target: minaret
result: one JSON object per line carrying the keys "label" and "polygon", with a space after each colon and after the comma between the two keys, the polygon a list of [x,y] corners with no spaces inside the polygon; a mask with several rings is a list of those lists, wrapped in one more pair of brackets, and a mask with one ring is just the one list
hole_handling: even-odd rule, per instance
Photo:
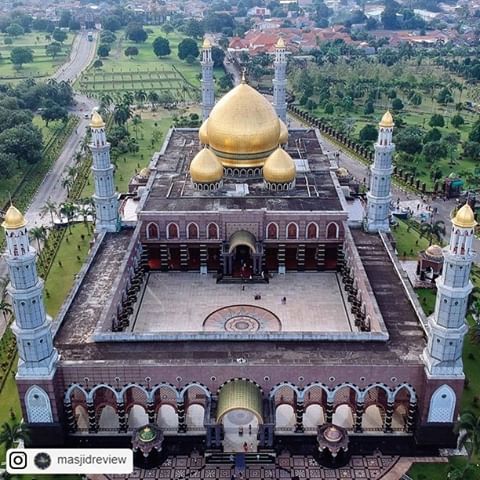
{"label": "minaret", "polygon": [[374,146],[375,152],[374,161],[371,167],[370,188],[367,197],[366,230],[370,232],[389,231],[389,218],[391,198],[390,190],[391,184],[391,176],[393,172],[392,162],[395,146],[392,142],[393,127],[394,125],[392,116],[388,110],[383,116],[379,124],[379,130],[378,139]]}
{"label": "minaret", "polygon": [[459,376],[463,378],[462,350],[464,337],[468,330],[465,320],[469,295],[472,290],[473,286],[470,280],[470,271],[474,257],[473,246],[474,231],[476,223],[474,219],[474,213],[470,206],[467,204],[460,208],[452,221],[452,228],[449,246],[443,249],[444,255],[443,274],[436,280],[437,292],[434,314],[429,318],[429,333],[428,344],[424,351],[423,357],[427,372],[431,376]]}
{"label": "minaret", "polygon": [[93,161],[92,168],[95,188],[94,199],[96,214],[96,232],[104,231],[113,232],[119,230],[118,201],[114,183],[113,166],[110,161],[110,144],[106,141],[105,123],[97,111],[93,111],[90,125],[91,129],[91,142],[90,146]]}
{"label": "minaret", "polygon": [[9,269],[10,281],[8,292],[12,301],[15,320],[12,329],[16,337],[19,359],[17,378],[42,379],[50,379],[54,375],[58,358],[57,352],[53,345],[53,339],[51,329],[51,323],[45,312],[43,297],[44,281],[37,276],[35,258],[36,260],[36,251],[29,243],[28,232],[25,219],[21,212],[12,205],[7,211],[2,226],[5,231],[7,246],[6,260]]}
{"label": "minaret", "polygon": [[206,37],[203,43],[201,55],[202,77],[201,81],[202,87],[202,120],[205,121],[209,116],[215,102],[214,95],[213,66],[214,64],[212,58],[212,47],[210,42]]}
{"label": "minaret", "polygon": [[287,123],[286,116],[287,109],[286,98],[286,67],[287,65],[285,44],[283,38],[280,37],[275,46],[275,53],[274,68],[275,70],[273,82],[273,105],[278,116],[285,124]]}

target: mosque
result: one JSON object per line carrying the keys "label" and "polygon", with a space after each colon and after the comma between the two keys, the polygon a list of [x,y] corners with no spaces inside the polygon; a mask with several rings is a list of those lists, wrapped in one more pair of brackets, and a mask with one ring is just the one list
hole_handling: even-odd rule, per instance
{"label": "mosque", "polygon": [[30,244],[24,216],[12,205],[4,217],[10,278],[9,290],[15,314],[14,328],[20,358],[16,377],[24,416],[36,444],[131,445],[133,431],[147,423],[162,431],[165,445],[191,444],[202,450],[237,452],[248,439],[249,450],[264,451],[288,444],[316,445],[318,430],[327,423],[344,427],[352,441],[388,449],[450,446],[456,444],[452,428],[458,413],[464,382],[462,355],[473,253],[474,213],[468,205],[461,207],[452,221],[451,243],[443,249],[443,273],[436,279],[437,297],[434,315],[426,317],[397,259],[389,234],[394,120],[388,111],[380,121],[363,222],[354,223],[335,168],[322,148],[320,133],[316,129],[286,128],[286,49],[281,39],[276,45],[273,105],[244,80],[215,104],[210,43],[205,41],[202,51],[202,112],[204,120],[200,129],[172,128],[147,168],[132,179],[127,198],[120,201],[115,191],[104,121],[96,111],[91,120],[96,236],[88,258],[56,319],[47,317],[43,303],[43,281],[36,275],[36,252]]}

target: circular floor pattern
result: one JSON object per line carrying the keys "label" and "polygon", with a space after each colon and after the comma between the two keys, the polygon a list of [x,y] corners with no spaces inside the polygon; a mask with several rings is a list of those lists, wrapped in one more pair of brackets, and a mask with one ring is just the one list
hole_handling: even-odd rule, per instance
{"label": "circular floor pattern", "polygon": [[210,331],[240,333],[244,333],[249,334],[262,331],[276,332],[281,331],[281,323],[277,316],[267,309],[251,305],[233,305],[216,310],[211,313],[205,320],[203,324],[204,331]]}

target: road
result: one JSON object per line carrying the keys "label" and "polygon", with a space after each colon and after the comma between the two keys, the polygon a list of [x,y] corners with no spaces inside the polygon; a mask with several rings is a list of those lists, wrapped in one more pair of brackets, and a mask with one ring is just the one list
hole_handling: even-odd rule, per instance
{"label": "road", "polygon": [[[55,163],[44,179],[25,214],[29,227],[38,226],[49,223],[49,216],[41,218],[40,211],[47,199],[59,204],[66,199],[67,192],[61,185],[64,172],[67,166],[73,162],[89,123],[89,119],[84,118],[85,114],[90,112],[96,103],[84,95],[77,94],[75,97],[76,105],[71,109],[71,113],[80,117],[80,121],[76,129],[66,142],[63,149]],[[51,76],[58,81],[66,81],[72,84],[93,59],[95,54],[96,41],[88,41],[86,31],[78,34],[72,46],[70,59]],[[0,278],[8,275],[8,270],[5,260],[1,256],[0,261]],[[3,334],[5,326],[0,320],[0,338]]]}

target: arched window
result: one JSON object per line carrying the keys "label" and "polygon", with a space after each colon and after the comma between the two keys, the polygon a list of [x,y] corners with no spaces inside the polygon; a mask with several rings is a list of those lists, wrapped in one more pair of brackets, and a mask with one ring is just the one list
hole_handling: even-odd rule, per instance
{"label": "arched window", "polygon": [[173,223],[170,223],[167,227],[167,238],[170,239],[175,239],[179,237],[178,230],[179,232],[177,224]]}
{"label": "arched window", "polygon": [[306,235],[307,239],[314,239],[318,238],[318,228],[317,224],[312,222],[313,223],[308,224],[307,229]]}
{"label": "arched window", "polygon": [[298,228],[296,224],[292,222],[293,223],[288,224],[287,229],[287,239],[297,239],[298,237]]}
{"label": "arched window", "polygon": [[154,223],[150,223],[147,227],[147,238],[151,239],[155,239],[159,238],[158,230],[158,226]]}
{"label": "arched window", "polygon": [[194,223],[190,223],[187,228],[187,234],[189,239],[198,239],[199,237],[199,233],[198,226]]}
{"label": "arched window", "polygon": [[269,223],[267,227],[267,239],[278,239],[278,228],[277,224],[272,222],[273,223]]}
{"label": "arched window", "polygon": [[337,239],[339,235],[339,228],[337,223],[333,222],[332,222],[327,225],[326,234],[326,238],[329,239]]}
{"label": "arched window", "polygon": [[53,421],[50,399],[45,391],[41,388],[35,385],[30,387],[25,396],[25,404],[28,420],[31,423],[49,423]]}
{"label": "arched window", "polygon": [[453,421],[453,417],[456,403],[456,397],[455,393],[451,387],[447,385],[443,385],[434,392],[431,398],[428,418],[428,422],[448,423]]}
{"label": "arched window", "polygon": [[208,225],[207,232],[208,239],[218,239],[219,237],[218,231],[218,227],[215,223],[211,223]]}

